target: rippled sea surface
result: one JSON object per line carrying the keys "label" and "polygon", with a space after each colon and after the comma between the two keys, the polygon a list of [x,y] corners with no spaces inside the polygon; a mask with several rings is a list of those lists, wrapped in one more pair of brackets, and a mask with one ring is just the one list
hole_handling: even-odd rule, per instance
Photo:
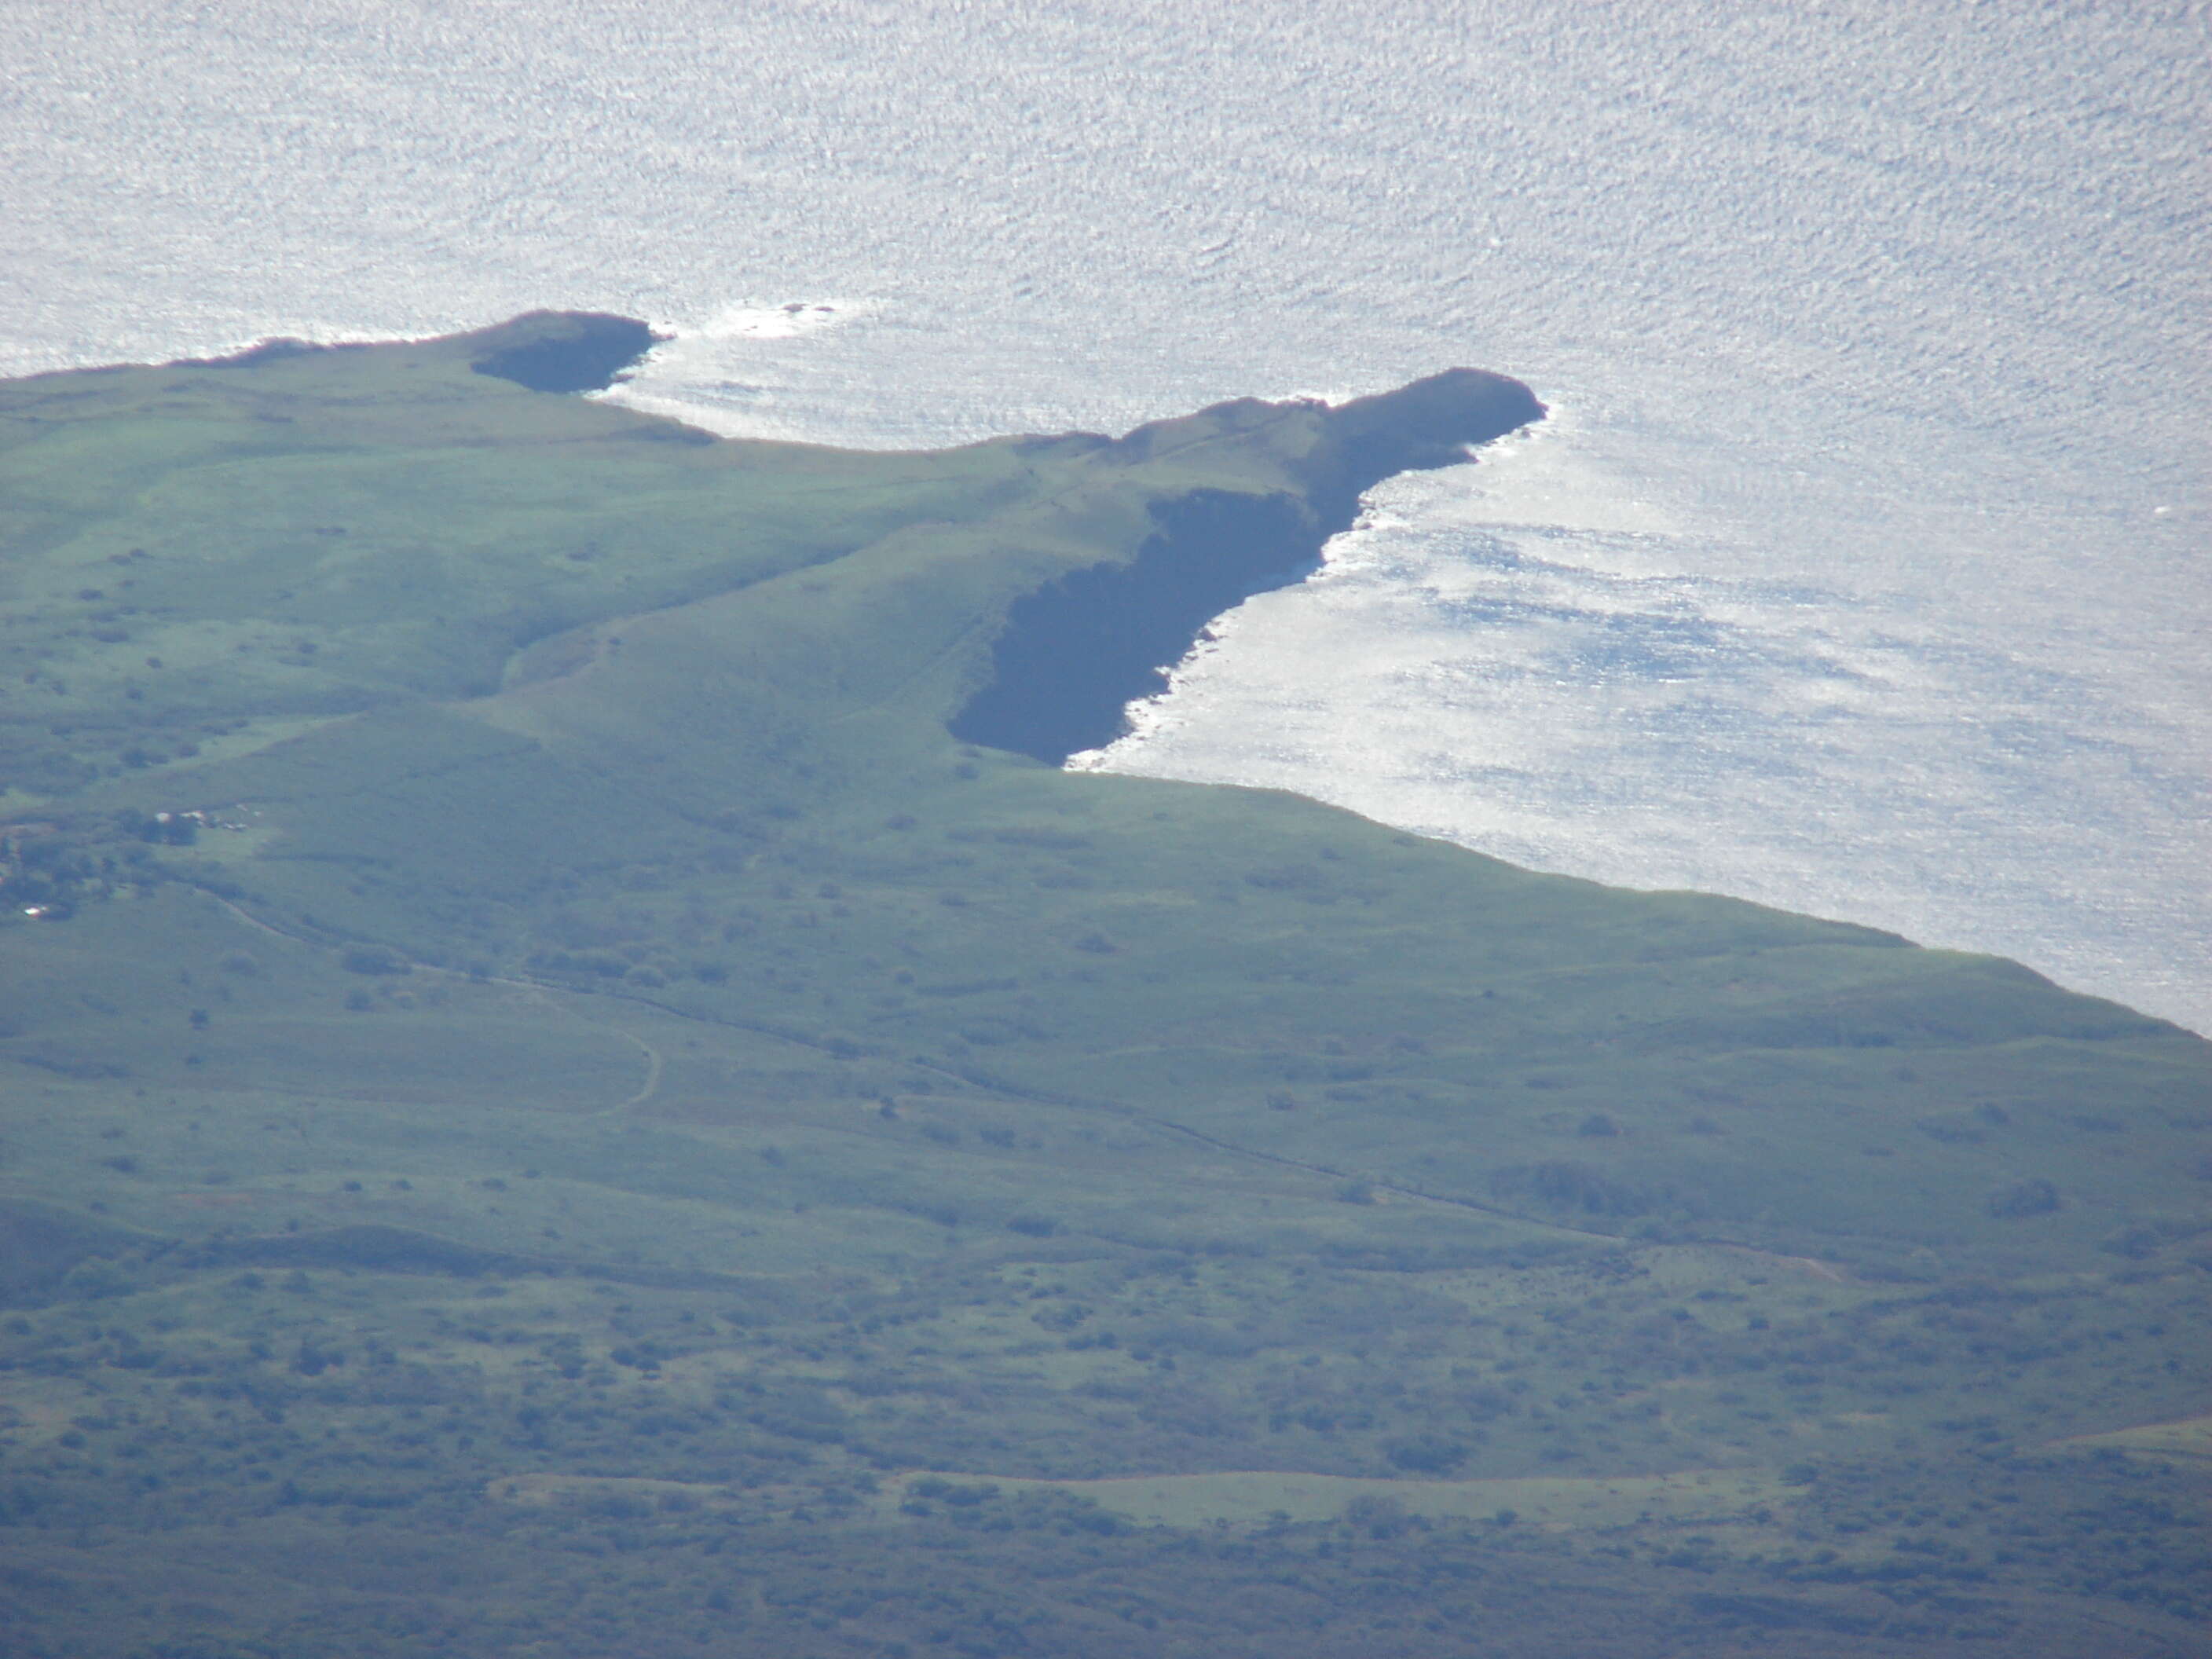
{"label": "rippled sea surface", "polygon": [[2206,495],[2212,19],[2203,6],[1665,5],[700,4],[0,3],[0,373],[202,352],[274,334],[356,338],[470,327],[537,305],[643,314],[678,335],[619,396],[725,430],[899,447],[1020,429],[1116,428],[1230,395],[1357,394],[1460,362],[1516,373],[1554,406],[1553,419],[1471,467],[1389,484],[1315,581],[1244,606],[1101,763],[1119,769],[1291,787],[1531,864],[1636,885],[1705,887],[2020,957],[2063,981],[2212,1030],[2212,605]]}

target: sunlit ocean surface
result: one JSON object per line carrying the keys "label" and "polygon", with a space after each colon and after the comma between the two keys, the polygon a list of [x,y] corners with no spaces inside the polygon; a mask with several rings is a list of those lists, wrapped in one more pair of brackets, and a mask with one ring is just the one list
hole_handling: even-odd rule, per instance
{"label": "sunlit ocean surface", "polygon": [[1289,787],[1526,863],[1634,885],[1702,887],[2016,957],[2065,982],[2212,1030],[2212,581],[2206,555],[2212,17],[2202,5],[1743,7],[1349,4],[666,4],[0,3],[0,373],[204,352],[275,334],[357,338],[450,330],[542,305],[626,311],[677,333],[620,397],[728,431],[896,447],[1073,426],[1112,430],[1235,394],[1351,396],[1460,362],[1517,374],[1555,407],[1547,426],[1469,467],[1389,484],[1315,581],[1247,605],[1098,764],[1131,772]]}

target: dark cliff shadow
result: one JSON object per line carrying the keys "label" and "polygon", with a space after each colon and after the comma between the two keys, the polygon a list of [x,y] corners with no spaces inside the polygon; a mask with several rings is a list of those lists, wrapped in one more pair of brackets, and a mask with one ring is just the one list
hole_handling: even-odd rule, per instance
{"label": "dark cliff shadow", "polygon": [[[1518,380],[1457,368],[1398,390],[1312,412],[1317,428],[1312,449],[1297,465],[1304,495],[1200,489],[1152,509],[1156,529],[1130,560],[1083,568],[1013,603],[994,647],[992,678],[947,724],[956,738],[1056,763],[1127,733],[1128,705],[1165,690],[1170,668],[1186,656],[1212,620],[1255,594],[1297,582],[1316,568],[1324,542],[1355,521],[1362,493],[1395,473],[1457,465],[1469,450],[1543,417],[1544,407]],[[1188,422],[1141,428],[1113,447],[1137,459]]]}
{"label": "dark cliff shadow", "polygon": [[[507,380],[533,391],[562,394],[607,390],[655,345],[668,338],[641,321],[608,313],[538,311],[484,329],[410,343],[443,353],[464,355],[475,373]],[[179,358],[169,367],[185,368],[248,369],[294,358],[356,356],[380,349],[372,342],[320,343],[279,336],[224,356]]]}
{"label": "dark cliff shadow", "polygon": [[963,740],[1059,763],[1074,753],[1109,743],[1126,728],[1127,705],[1166,690],[1168,667],[1182,659],[1212,620],[1253,595],[1299,580],[1316,567],[1324,537],[1302,507],[1288,496],[1254,496],[1208,489],[1153,509],[1158,529],[1129,563],[1090,566],[1014,603],[994,647],[993,679],[947,725]]}
{"label": "dark cliff shadow", "polygon": [[605,313],[536,313],[475,337],[491,347],[471,363],[474,372],[506,380],[540,392],[572,393],[607,389],[663,337],[641,321]]}

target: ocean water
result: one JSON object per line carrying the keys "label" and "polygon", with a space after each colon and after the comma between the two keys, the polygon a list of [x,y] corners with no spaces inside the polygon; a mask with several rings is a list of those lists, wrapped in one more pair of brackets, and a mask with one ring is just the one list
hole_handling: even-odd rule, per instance
{"label": "ocean water", "polygon": [[0,373],[204,352],[269,335],[370,338],[470,327],[537,305],[645,315],[677,335],[617,396],[728,432],[905,447],[1022,429],[1119,428],[1231,395],[1356,395],[1460,362],[1519,374],[1555,408],[1550,422],[1468,467],[1388,484],[1314,581],[1243,606],[1095,766],[1294,788],[1529,864],[1638,886],[1699,886],[2019,957],[2063,981],[2212,1030],[2212,601],[2205,465],[2212,356],[2212,12],[2203,4],[1838,5],[1190,3],[398,3],[0,0]]}

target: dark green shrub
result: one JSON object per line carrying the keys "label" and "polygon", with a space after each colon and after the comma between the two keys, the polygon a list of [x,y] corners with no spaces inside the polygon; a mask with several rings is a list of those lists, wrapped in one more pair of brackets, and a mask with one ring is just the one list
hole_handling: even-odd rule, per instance
{"label": "dark green shrub", "polygon": [[1985,1201],[1985,1209],[1992,1218],[2007,1219],[2025,1218],[2054,1212],[2062,1207],[2062,1200],[2055,1186],[2049,1180],[2039,1177],[2016,1182],[1995,1191]]}
{"label": "dark green shrub", "polygon": [[410,964],[397,952],[386,947],[373,945],[350,947],[341,957],[341,964],[347,971],[369,975],[403,975],[411,971]]}

